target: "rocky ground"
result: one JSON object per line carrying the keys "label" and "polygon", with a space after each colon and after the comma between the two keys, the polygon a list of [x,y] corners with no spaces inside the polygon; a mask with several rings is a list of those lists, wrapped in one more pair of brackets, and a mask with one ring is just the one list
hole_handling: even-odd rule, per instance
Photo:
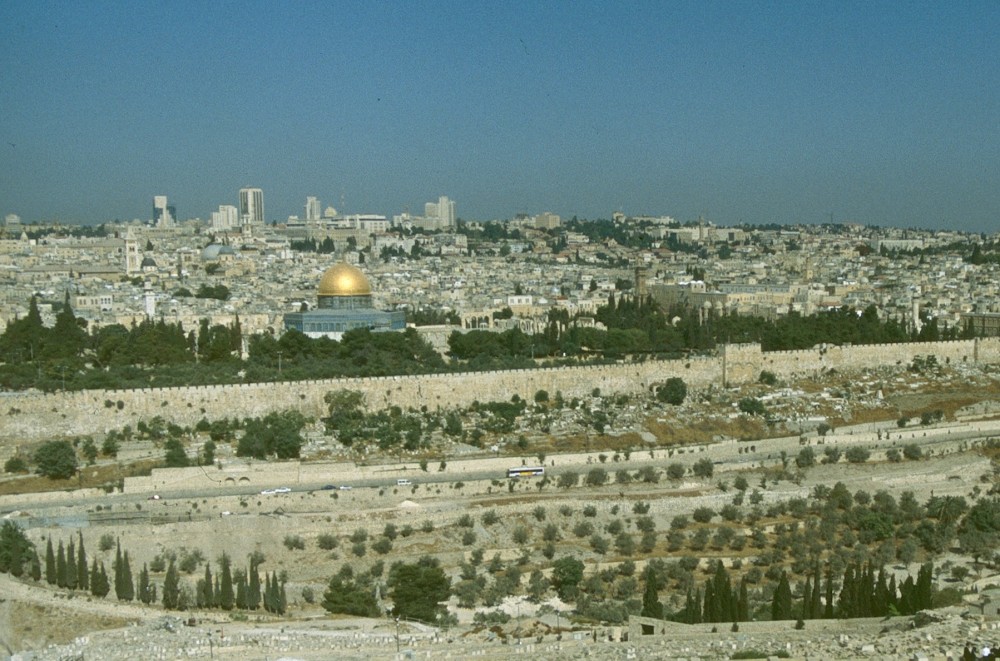
{"label": "rocky ground", "polygon": [[[919,388],[912,389],[905,373],[878,373],[835,384],[783,384],[769,391],[757,384],[742,391],[708,393],[676,409],[633,406],[615,416],[607,448],[573,455],[555,455],[561,439],[547,440],[548,458],[586,473],[591,468],[604,467],[613,478],[607,486],[539,489],[531,481],[509,488],[506,480],[441,481],[412,488],[361,489],[242,497],[220,494],[149,501],[126,494],[98,513],[92,504],[62,505],[31,514],[43,523],[27,530],[40,551],[48,539],[69,541],[80,521],[89,557],[111,566],[115,550],[99,550],[98,539],[110,534],[130,552],[133,572],[159,555],[199,552],[214,565],[223,552],[240,561],[255,550],[267,556],[262,570],[288,573],[289,612],[286,617],[191,611],[168,613],[158,606],[126,605],[0,577],[0,649],[24,659],[151,659],[206,658],[234,659],[505,658],[523,655],[544,659],[607,658],[723,658],[750,651],[801,658],[955,658],[966,641],[1000,643],[996,620],[985,621],[971,605],[916,617],[885,620],[809,621],[801,632],[790,622],[742,623],[736,633],[727,626],[669,624],[669,636],[622,639],[625,629],[569,620],[570,607],[539,609],[524,601],[507,612],[518,617],[492,630],[473,625],[472,612],[454,608],[460,623],[449,632],[401,622],[388,621],[331,617],[305,594],[321,595],[330,576],[346,562],[361,572],[377,562],[410,561],[427,554],[435,555],[452,576],[474,547],[510,562],[525,550],[510,540],[517,526],[528,528],[531,562],[541,566],[539,527],[533,513],[541,506],[562,531],[557,553],[577,555],[593,570],[622,560],[593,553],[586,540],[568,534],[585,504],[594,505],[597,530],[630,513],[635,502],[647,502],[659,533],[668,530],[671,518],[704,506],[717,510],[733,498],[732,481],[739,475],[760,488],[762,505],[809,495],[815,486],[843,482],[851,492],[885,490],[896,496],[911,490],[921,503],[932,495],[974,496],[995,486],[996,475],[990,454],[972,446],[958,420],[987,420],[998,415],[993,375],[951,372],[921,377]],[[831,420],[835,429],[827,439],[808,434],[807,444],[862,444],[873,449],[873,460],[862,464],[817,465],[788,478],[774,479],[776,467],[801,449],[799,435],[740,442],[731,439],[773,431],[734,416],[734,402],[744,395],[767,397],[769,408],[806,430],[818,420]],[[713,477],[616,485],[613,474],[678,461],[689,465],[704,456],[716,463]],[[362,527],[374,538],[388,524],[413,527],[414,534],[397,537],[388,556],[351,554],[347,537]],[[897,440],[896,418],[943,408],[947,423],[939,427],[909,427],[913,435]],[[908,442],[923,444],[933,455],[921,461],[885,462],[884,449]],[[149,526],[130,522],[124,513],[140,511],[172,516],[175,522]],[[627,459],[612,460],[616,440],[627,434],[644,445]],[[473,518],[476,544],[464,547],[456,520],[467,514]],[[704,551],[703,560],[747,558],[752,554]],[[318,548],[320,535],[336,535],[342,543],[332,551]],[[969,558],[953,556],[948,563],[969,566],[971,576],[980,577]],[[303,539],[304,550],[284,544],[289,535]],[[680,443],[685,437],[699,442],[682,453]],[[26,515],[11,511],[0,496],[0,509],[8,516]],[[499,522],[486,525],[483,514],[496,512]],[[877,433],[862,423],[886,421]],[[184,579],[191,584],[200,574],[196,571]]]}

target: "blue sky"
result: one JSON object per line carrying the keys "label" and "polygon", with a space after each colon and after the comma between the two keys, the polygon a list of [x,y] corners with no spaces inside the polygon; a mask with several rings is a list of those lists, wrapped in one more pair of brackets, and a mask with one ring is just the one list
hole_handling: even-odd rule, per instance
{"label": "blue sky", "polygon": [[997,2],[582,2],[53,2],[6,0],[0,8],[0,212],[26,219],[83,222],[150,217],[152,195],[167,194],[182,218],[208,216],[220,204],[235,204],[240,186],[262,187],[269,221],[301,213],[308,194],[349,213],[422,212],[423,203],[448,194],[463,218],[484,220],[549,210],[567,217],[606,218],[614,211],[709,219],[721,224],[853,221],[869,224],[994,231],[1000,228],[1000,8]]}

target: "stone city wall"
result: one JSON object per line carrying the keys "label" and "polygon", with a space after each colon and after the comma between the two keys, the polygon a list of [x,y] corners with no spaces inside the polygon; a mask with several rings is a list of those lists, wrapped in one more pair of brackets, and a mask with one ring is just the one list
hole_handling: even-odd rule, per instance
{"label": "stone city wall", "polygon": [[308,416],[326,415],[325,393],[343,389],[363,392],[367,408],[374,410],[389,407],[443,409],[468,405],[475,401],[507,401],[515,394],[530,401],[538,390],[546,390],[550,396],[560,391],[565,398],[586,396],[598,387],[602,393],[643,393],[672,377],[681,377],[690,388],[755,382],[763,369],[782,377],[817,375],[827,370],[850,371],[882,365],[907,365],[917,356],[935,355],[939,363],[1000,363],[1000,337],[962,341],[881,345],[831,346],[800,351],[762,352],[759,344],[726,345],[718,356],[604,365],[487,372],[343,379],[131,390],[95,390],[61,393],[0,393],[0,442],[6,455],[17,443],[91,434],[101,434],[159,416],[182,426],[195,425],[201,418],[258,417],[276,411],[295,409]]}

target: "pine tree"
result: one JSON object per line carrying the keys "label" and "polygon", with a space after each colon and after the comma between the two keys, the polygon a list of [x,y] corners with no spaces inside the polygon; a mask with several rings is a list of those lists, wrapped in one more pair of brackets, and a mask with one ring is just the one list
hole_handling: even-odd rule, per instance
{"label": "pine tree", "polygon": [[786,571],[782,571],[779,583],[773,595],[771,611],[772,620],[785,620],[790,618],[792,613],[792,597],[790,587]]}
{"label": "pine tree", "polygon": [[68,586],[67,579],[66,556],[62,540],[60,540],[56,558],[56,565],[57,585],[61,588],[65,588]]}
{"label": "pine tree", "polygon": [[79,533],[79,547],[77,553],[77,574],[79,586],[81,590],[89,590],[89,580],[87,559],[82,534],[82,530]]}
{"label": "pine tree", "polygon": [[76,589],[78,585],[77,568],[75,544],[71,537],[66,550],[66,581],[68,589]]}
{"label": "pine tree", "polygon": [[56,561],[52,546],[51,537],[49,537],[47,542],[45,568],[45,578],[47,583],[54,586],[57,582],[57,576]]}
{"label": "pine tree", "polygon": [[164,607],[168,610],[174,610],[178,608],[180,593],[179,576],[173,559],[171,559],[164,580],[162,602]]}
{"label": "pine tree", "polygon": [[229,557],[224,553],[220,559],[221,567],[221,580],[220,589],[218,597],[219,603],[219,607],[225,610],[232,610],[235,600],[232,581],[231,570],[231,563]]}

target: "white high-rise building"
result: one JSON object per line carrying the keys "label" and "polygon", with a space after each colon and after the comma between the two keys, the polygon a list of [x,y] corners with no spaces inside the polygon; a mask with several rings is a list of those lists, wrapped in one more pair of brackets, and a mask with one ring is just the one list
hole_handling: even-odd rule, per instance
{"label": "white high-rise building", "polygon": [[305,211],[305,221],[317,221],[321,219],[321,207],[319,199],[315,197],[310,196],[306,198]]}
{"label": "white high-rise building", "polygon": [[176,212],[174,207],[169,205],[167,196],[159,195],[153,197],[153,222],[154,226],[163,228],[172,227],[176,219]]}
{"label": "white high-rise building", "polygon": [[426,203],[424,216],[429,229],[447,229],[455,227],[455,202],[451,200],[446,196],[441,196],[437,203],[431,202]]}
{"label": "white high-rise building", "polygon": [[240,222],[242,226],[262,226],[265,222],[263,195],[262,188],[247,188],[240,189],[239,198]]}
{"label": "white high-rise building", "polygon": [[239,228],[239,213],[237,207],[230,205],[220,205],[218,211],[212,212],[211,221],[211,229],[224,231]]}

